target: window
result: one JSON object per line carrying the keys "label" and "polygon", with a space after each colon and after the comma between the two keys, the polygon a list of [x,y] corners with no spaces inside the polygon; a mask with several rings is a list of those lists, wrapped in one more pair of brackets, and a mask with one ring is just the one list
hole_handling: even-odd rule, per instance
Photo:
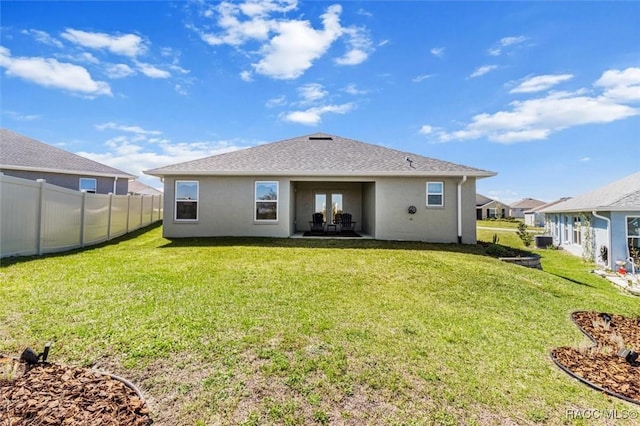
{"label": "window", "polygon": [[96,193],[97,189],[97,180],[94,178],[80,178],[79,185],[79,189],[80,191],[84,191],[90,193]]}
{"label": "window", "polygon": [[488,208],[487,211],[487,217],[490,218],[496,218],[497,216],[497,209],[495,208]]}
{"label": "window", "polygon": [[326,218],[326,198],[327,198],[325,193],[316,193],[315,196],[315,206],[314,213],[322,213],[324,218]]}
{"label": "window", "polygon": [[426,190],[427,201],[426,206],[444,206],[444,186],[443,182],[427,182],[427,192]]}
{"label": "window", "polygon": [[336,214],[342,214],[343,212],[343,195],[340,193],[332,193],[331,196],[332,216],[331,220],[335,220]]}
{"label": "window", "polygon": [[271,182],[259,181],[255,183],[255,221],[277,221],[278,217],[278,182]]}
{"label": "window", "polygon": [[582,225],[581,222],[581,218],[578,216],[574,216],[573,219],[573,243],[579,245],[583,244],[582,243],[582,239],[581,238],[582,234],[581,229]]}
{"label": "window", "polygon": [[175,186],[175,220],[180,221],[194,221],[198,220],[199,181],[176,181]]}
{"label": "window", "polygon": [[640,217],[627,217],[627,235],[629,255],[634,258],[636,262],[640,260]]}

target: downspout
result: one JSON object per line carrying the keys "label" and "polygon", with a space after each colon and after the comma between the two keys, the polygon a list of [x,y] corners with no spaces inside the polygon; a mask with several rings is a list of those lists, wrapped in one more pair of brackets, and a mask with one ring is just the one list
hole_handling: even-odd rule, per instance
{"label": "downspout", "polygon": [[612,250],[611,243],[612,245],[611,234],[611,220],[608,218],[597,214],[596,210],[592,210],[592,215],[597,218],[604,220],[607,224],[607,236],[608,246],[607,251],[608,249],[607,262],[607,267],[608,269],[612,269],[611,265],[612,259]]}
{"label": "downspout", "polygon": [[117,194],[116,189],[117,191],[117,183],[118,177],[116,176],[114,176],[113,190],[112,192],[113,194]]}
{"label": "downspout", "polygon": [[462,244],[462,185],[467,181],[467,177],[468,176],[464,175],[461,181],[457,185],[457,236],[458,244]]}

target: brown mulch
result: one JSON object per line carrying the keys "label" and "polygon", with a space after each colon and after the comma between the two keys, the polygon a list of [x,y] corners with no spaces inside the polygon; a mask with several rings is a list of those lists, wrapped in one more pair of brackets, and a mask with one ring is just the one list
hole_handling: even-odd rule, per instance
{"label": "brown mulch", "polygon": [[[595,388],[640,405],[640,362],[629,363],[617,353],[623,347],[636,351],[640,351],[640,318],[630,318],[614,314],[606,314],[594,312],[574,312],[572,316],[573,320],[584,333],[591,337],[594,342],[592,346],[580,348],[564,347],[557,348],[552,351],[552,357],[562,367],[582,381]],[[610,317],[610,321],[606,321],[606,315]]]}
{"label": "brown mulch", "polygon": [[41,363],[29,366],[10,357],[0,356],[0,425],[61,425],[78,426],[82,425],[137,426],[146,426],[152,423],[147,405],[133,389],[108,375],[87,369],[57,365],[52,363]]}

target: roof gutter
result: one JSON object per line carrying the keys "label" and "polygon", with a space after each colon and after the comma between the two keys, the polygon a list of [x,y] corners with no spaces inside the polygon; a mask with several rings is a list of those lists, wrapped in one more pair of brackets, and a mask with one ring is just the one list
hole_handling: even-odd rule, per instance
{"label": "roof gutter", "polygon": [[458,182],[457,187],[457,234],[458,244],[462,244],[462,186],[467,180],[467,175],[464,175],[461,181]]}
{"label": "roof gutter", "polygon": [[592,215],[597,218],[604,220],[607,224],[607,245],[608,243],[607,267],[608,269],[612,269],[611,264],[612,264],[611,253],[611,246],[612,242],[611,235],[611,220],[608,218],[597,213],[596,210],[592,210]]}

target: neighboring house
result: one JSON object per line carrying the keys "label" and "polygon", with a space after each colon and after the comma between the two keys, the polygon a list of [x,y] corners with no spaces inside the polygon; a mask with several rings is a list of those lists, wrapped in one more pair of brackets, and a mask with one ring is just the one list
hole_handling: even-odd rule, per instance
{"label": "neighboring house", "polygon": [[506,218],[506,210],[509,206],[496,200],[487,197],[480,194],[476,194],[476,216],[477,220],[493,219],[498,218]]}
{"label": "neighboring house", "polygon": [[47,183],[79,191],[83,190],[93,193],[127,195],[129,179],[135,178],[135,176],[114,168],[41,142],[6,129],[0,129],[0,172],[6,175],[31,180],[45,179]]}
{"label": "neighboring house", "polygon": [[640,172],[639,172],[589,192],[542,210],[546,215],[555,246],[559,245],[576,255],[580,255],[612,269],[616,268],[616,261],[626,261],[634,250],[640,249]]}
{"label": "neighboring house", "polygon": [[441,242],[476,243],[475,207],[476,179],[492,176],[496,173],[321,133],[317,133],[147,171],[144,173],[163,178],[165,199],[164,237],[244,236],[287,237],[309,230],[309,222],[315,212],[323,212],[325,219],[331,220],[334,213],[350,213],[355,223],[355,231],[379,239]]}
{"label": "neighboring house", "polygon": [[157,189],[137,180],[130,180],[128,187],[128,193],[132,195],[163,195],[163,192]]}
{"label": "neighboring house", "polygon": [[565,197],[549,203],[547,203],[532,209],[524,212],[524,223],[528,226],[541,227],[545,227],[545,214],[542,210],[568,200],[571,197]]}
{"label": "neighboring house", "polygon": [[537,207],[541,206],[545,204],[545,202],[531,198],[526,198],[514,203],[509,206],[509,216],[512,218],[524,218],[524,212],[529,211]]}

